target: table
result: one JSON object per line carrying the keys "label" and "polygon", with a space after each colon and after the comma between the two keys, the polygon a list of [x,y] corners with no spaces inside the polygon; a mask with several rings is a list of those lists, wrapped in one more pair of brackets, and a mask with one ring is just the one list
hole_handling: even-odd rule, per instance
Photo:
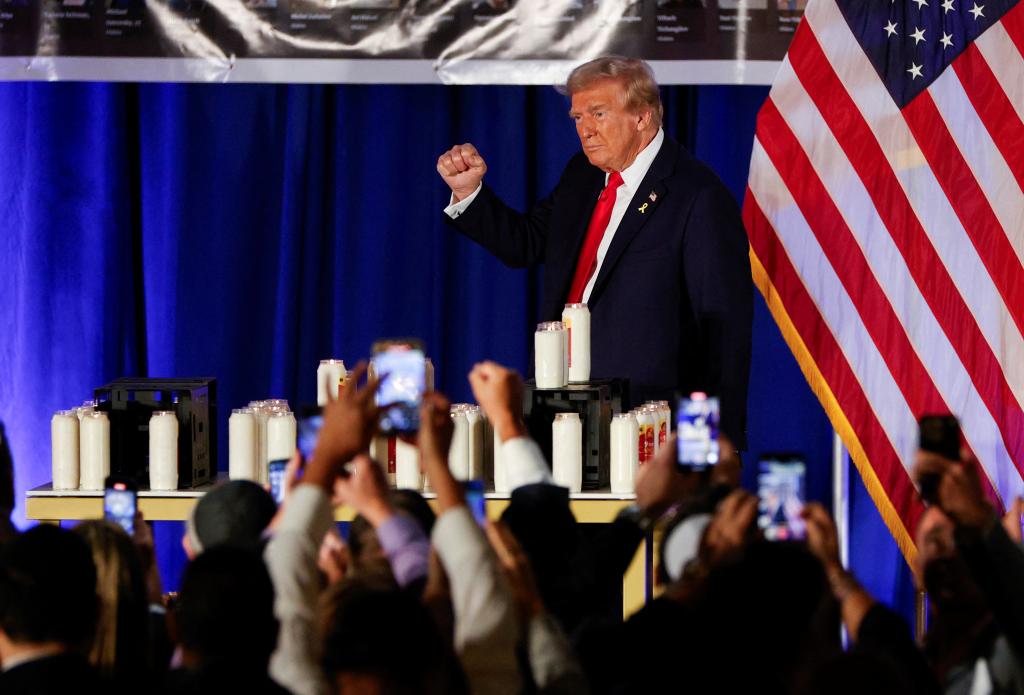
{"label": "table", "polygon": [[[53,490],[51,483],[29,490],[26,494],[26,518],[46,523],[102,518],[103,514],[103,491]],[[199,498],[212,487],[214,482],[196,488],[168,491],[139,490],[138,507],[147,521],[185,521]],[[653,544],[649,538],[641,544],[623,579],[623,613],[626,617],[641,608],[652,594],[653,582]],[[579,523],[610,523],[620,511],[635,501],[633,496],[613,495],[608,492],[584,492],[571,495],[570,506]],[[497,519],[509,504],[508,494],[485,493],[488,518]],[[344,505],[335,509],[336,521],[350,522],[355,516],[354,510]],[[434,507],[437,503],[432,493],[423,494]]]}

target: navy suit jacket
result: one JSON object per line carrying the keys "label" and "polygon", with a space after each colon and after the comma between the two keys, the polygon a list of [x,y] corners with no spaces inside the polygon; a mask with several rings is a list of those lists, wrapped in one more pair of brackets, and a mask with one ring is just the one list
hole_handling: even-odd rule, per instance
{"label": "navy suit jacket", "polygon": [[[752,287],[747,238],[736,202],[717,176],[667,136],[614,234],[590,296],[592,378],[629,377],[633,403],[701,390],[721,397],[721,428],[738,447],[745,448],[746,404],[751,349]],[[560,320],[592,211],[605,182],[605,174],[579,153],[570,160],[554,190],[524,214],[509,208],[486,184],[462,215],[448,221],[463,234],[485,247],[510,267],[518,268],[544,264],[541,321]]]}

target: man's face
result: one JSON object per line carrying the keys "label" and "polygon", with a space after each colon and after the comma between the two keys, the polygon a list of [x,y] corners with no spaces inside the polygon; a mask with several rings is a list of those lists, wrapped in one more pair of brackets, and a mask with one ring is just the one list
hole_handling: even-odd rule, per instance
{"label": "man's face", "polygon": [[649,140],[648,133],[651,123],[651,112],[634,113],[627,109],[623,85],[618,80],[606,79],[597,82],[585,89],[576,92],[572,95],[570,116],[574,121],[583,149],[590,163],[606,172],[622,171],[630,165]]}

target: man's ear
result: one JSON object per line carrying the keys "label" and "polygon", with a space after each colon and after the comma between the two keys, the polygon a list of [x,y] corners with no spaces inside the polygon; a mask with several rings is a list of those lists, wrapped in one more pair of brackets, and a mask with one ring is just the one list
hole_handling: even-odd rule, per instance
{"label": "man's ear", "polygon": [[637,115],[637,132],[642,131],[647,129],[650,125],[653,115],[651,109],[646,109],[648,110],[640,111]]}

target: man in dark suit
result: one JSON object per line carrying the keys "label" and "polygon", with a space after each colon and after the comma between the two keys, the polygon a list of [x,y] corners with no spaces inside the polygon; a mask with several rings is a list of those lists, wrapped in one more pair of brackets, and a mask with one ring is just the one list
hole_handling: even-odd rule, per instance
{"label": "man in dark suit", "polygon": [[452,191],[452,204],[444,211],[454,228],[485,247],[511,268],[544,264],[541,321],[559,320],[564,303],[586,302],[591,313],[592,378],[629,377],[633,402],[669,398],[676,392],[706,391],[722,399],[721,429],[738,447],[745,448],[746,402],[751,343],[752,288],[747,239],[736,202],[714,173],[662,132],[660,94],[649,67],[641,60],[611,57],[588,62],[572,72],[566,86],[583,151],[569,161],[556,188],[525,215],[506,206],[483,181],[487,164],[471,143],[457,146],[440,156],[437,169]]}

